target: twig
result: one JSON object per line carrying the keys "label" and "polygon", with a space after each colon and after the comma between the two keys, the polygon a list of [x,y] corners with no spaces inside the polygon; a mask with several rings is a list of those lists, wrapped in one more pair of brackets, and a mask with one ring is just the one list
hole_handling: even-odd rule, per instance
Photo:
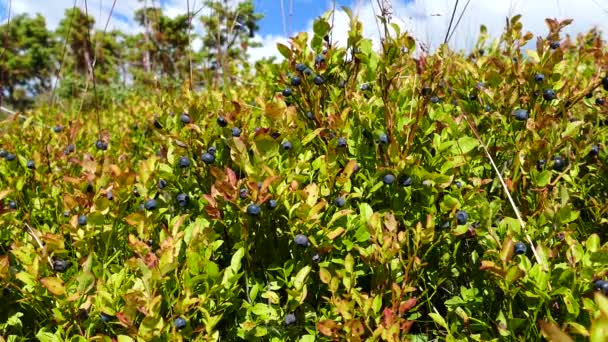
{"label": "twig", "polygon": [[546,269],[546,265],[542,263],[540,257],[537,252],[535,247],[529,235],[525,229],[525,224],[504,180],[500,172],[481,137],[471,121],[469,119],[465,112],[463,116],[468,125],[471,129],[482,147],[491,164],[495,171],[502,185],[510,203],[514,211],[523,231],[524,231],[526,238],[530,244],[533,253],[537,262],[542,265]]}
{"label": "twig", "polygon": [[[25,223],[26,229],[27,227],[28,232],[33,239],[34,239],[41,249],[44,249],[44,246],[41,241],[37,236],[34,231],[28,223]],[[53,263],[51,258],[47,254],[47,259],[51,267],[53,266]]]}
{"label": "twig", "polygon": [[459,2],[459,0],[456,0],[452,13],[448,28],[444,39],[444,44],[448,42],[448,38],[451,30],[452,25],[455,15]]}
{"label": "twig", "polygon": [[457,27],[458,27],[461,20],[471,0],[467,0],[467,2],[464,7],[460,14],[458,19],[455,25],[454,24],[454,28],[452,31],[449,35],[448,39],[448,43],[451,39],[451,38],[456,31]]}

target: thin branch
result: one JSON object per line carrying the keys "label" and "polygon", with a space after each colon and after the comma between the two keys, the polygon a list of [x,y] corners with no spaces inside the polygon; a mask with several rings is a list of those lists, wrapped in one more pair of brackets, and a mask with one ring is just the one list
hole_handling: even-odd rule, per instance
{"label": "thin branch", "polygon": [[[99,106],[97,94],[95,67],[94,63],[89,58],[89,67],[93,83],[94,103],[95,103],[96,115],[98,130],[98,135],[101,139],[101,123],[100,119]],[[87,38],[88,42],[87,46],[89,51],[88,52],[89,56],[91,55],[91,49],[92,45],[91,32],[87,27]],[[85,8],[85,15],[88,21],[89,14],[88,13],[88,7],[87,0],[84,0]]]}
{"label": "thin branch", "polygon": [[[34,231],[28,223],[24,223],[30,236],[31,236],[43,251],[44,247],[44,246],[41,241],[35,233]],[[51,258],[47,254],[47,260],[49,263],[51,267],[53,267],[53,263]]]}
{"label": "thin branch", "polygon": [[461,20],[471,0],[467,0],[467,2],[464,7],[460,14],[458,19],[455,25],[454,24],[454,28],[450,34],[448,38],[448,42],[456,31],[457,27],[458,27]]}
{"label": "thin branch", "polygon": [[456,0],[452,13],[448,28],[444,39],[444,44],[448,42],[448,38],[451,30],[452,25],[455,15],[459,2],[459,0]]}
{"label": "thin branch", "polygon": [[518,221],[521,227],[525,234],[527,240],[531,247],[533,253],[538,264],[546,268],[546,264],[542,263],[534,244],[526,230],[526,226],[524,221],[521,216],[520,212],[516,205],[504,180],[489,151],[478,132],[473,123],[469,119],[465,112],[463,113],[463,117],[479,142],[482,147],[492,166],[499,180],[516,215]]}
{"label": "thin branch", "polygon": [[[57,86],[58,81],[64,65],[65,57],[67,49],[67,44],[69,40],[70,35],[73,24],[73,16],[70,16],[68,25],[68,29],[64,38],[64,45],[63,45],[61,57],[59,69],[57,71],[54,82],[51,92],[50,103],[50,107],[52,108],[54,107],[55,93]],[[76,10],[77,0],[74,0],[72,9],[72,13]]]}
{"label": "thin branch", "polygon": [[6,70],[5,65],[6,67],[6,60],[8,52],[8,36],[10,28],[11,16],[12,4],[12,0],[9,0],[8,11],[8,16],[4,40],[4,47],[2,65],[0,76],[0,108],[2,107],[2,103],[4,87],[4,82]]}

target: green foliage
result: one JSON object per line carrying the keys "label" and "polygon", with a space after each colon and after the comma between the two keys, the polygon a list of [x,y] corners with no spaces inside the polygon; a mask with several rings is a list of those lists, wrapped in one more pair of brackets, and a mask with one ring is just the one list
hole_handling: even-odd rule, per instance
{"label": "green foliage", "polygon": [[[132,92],[121,103],[113,102],[111,88],[99,90],[107,99],[98,125],[93,111],[77,106],[60,114],[46,106],[28,113],[27,118],[1,122],[0,148],[17,156],[0,160],[0,281],[3,288],[0,327],[6,339],[163,341],[176,340],[329,341],[427,341],[435,338],[448,341],[551,340],[604,340],[608,327],[608,300],[595,281],[608,278],[606,201],[608,193],[606,107],[594,103],[604,95],[596,62],[605,58],[605,47],[594,31],[575,40],[565,39],[559,49],[548,49],[566,23],[548,20],[549,34],[523,57],[521,49],[533,35],[523,32],[517,17],[512,18],[500,39],[467,57],[443,47],[435,53],[414,58],[415,40],[395,27],[384,40],[381,53],[373,51],[371,41],[362,37],[363,25],[352,16],[346,48],[330,45],[331,28],[326,15],[314,22],[313,38],[302,32],[278,49],[286,58],[281,64],[257,63],[255,77],[242,68],[243,83],[231,86],[213,83],[201,93],[184,86],[178,94]],[[520,107],[529,111],[529,120],[517,120],[511,114]],[[541,91],[551,87],[558,99],[544,100]],[[554,155],[565,159],[564,168],[553,166]],[[109,145],[106,151],[95,147],[98,138]],[[55,133],[49,122],[61,123],[65,128]],[[382,182],[387,173],[396,177],[392,185]],[[506,184],[504,188],[491,162],[495,163]],[[534,80],[537,73],[545,74],[544,84]],[[189,166],[179,166],[180,157],[188,157]],[[517,212],[507,198],[505,187],[512,196]],[[174,323],[179,317],[187,322],[184,328]],[[186,194],[189,201],[177,201],[177,194]],[[301,77],[301,85],[292,85],[293,76]],[[143,205],[155,198],[158,208]],[[237,138],[231,133],[234,126],[242,131]],[[202,160],[203,153],[212,153],[214,158]],[[513,246],[525,242],[526,251]]]}

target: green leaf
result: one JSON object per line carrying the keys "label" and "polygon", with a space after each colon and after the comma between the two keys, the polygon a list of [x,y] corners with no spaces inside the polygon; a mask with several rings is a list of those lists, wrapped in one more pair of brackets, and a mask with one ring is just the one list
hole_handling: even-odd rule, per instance
{"label": "green leaf", "polygon": [[287,59],[289,59],[291,56],[291,49],[287,46],[283,44],[279,43],[277,43],[277,48],[280,53]]}
{"label": "green leaf", "polygon": [[478,146],[479,146],[479,141],[473,137],[465,136],[458,139],[456,144],[452,146],[452,154],[457,155],[462,154],[466,154],[471,151]]}
{"label": "green leaf", "polygon": [[243,259],[245,252],[245,248],[241,247],[234,253],[231,259],[231,270],[235,273],[236,273],[241,269],[241,265],[242,257]]}
{"label": "green leaf", "polygon": [[551,171],[547,170],[545,170],[538,174],[538,175],[536,178],[536,185],[540,187],[543,187],[547,185],[551,180]]}
{"label": "green leaf", "polygon": [[436,313],[429,313],[429,316],[432,318],[434,322],[438,324],[445,329],[448,330],[448,326],[444,318],[440,315]]}
{"label": "green leaf", "polygon": [[322,38],[329,33],[330,29],[330,25],[324,20],[320,18],[316,20],[315,21],[313,25],[313,31],[315,35]]}
{"label": "green leaf", "polygon": [[307,277],[311,270],[311,266],[307,265],[308,266],[303,267],[296,275],[294,279],[294,286],[296,290],[301,290]]}

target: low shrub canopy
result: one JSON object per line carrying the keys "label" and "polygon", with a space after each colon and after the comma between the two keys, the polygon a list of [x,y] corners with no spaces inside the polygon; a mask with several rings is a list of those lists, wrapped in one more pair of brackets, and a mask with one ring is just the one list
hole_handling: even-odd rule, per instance
{"label": "low shrub canopy", "polygon": [[469,56],[442,47],[433,54],[415,54],[415,40],[394,25],[379,52],[373,51],[371,41],[362,37],[362,24],[352,17],[346,48],[330,44],[330,24],[325,16],[316,20],[312,37],[302,32],[278,49],[285,58],[282,63],[258,62],[256,72],[196,91],[185,89],[178,95],[163,94],[162,89],[123,95],[124,100],[92,111],[65,110],[47,105],[2,123],[0,174],[0,278],[3,289],[0,316],[2,333],[7,339],[141,341],[198,340],[320,341],[341,340],[427,341],[437,338],[453,341],[568,339],[602,341],[608,334],[608,281],[606,133],[605,78],[606,48],[595,30],[574,40],[559,33],[568,22],[547,21],[550,33],[536,41],[536,50],[521,51],[534,35],[524,32],[517,16],[511,19],[500,39],[490,43],[483,27],[477,48]]}

